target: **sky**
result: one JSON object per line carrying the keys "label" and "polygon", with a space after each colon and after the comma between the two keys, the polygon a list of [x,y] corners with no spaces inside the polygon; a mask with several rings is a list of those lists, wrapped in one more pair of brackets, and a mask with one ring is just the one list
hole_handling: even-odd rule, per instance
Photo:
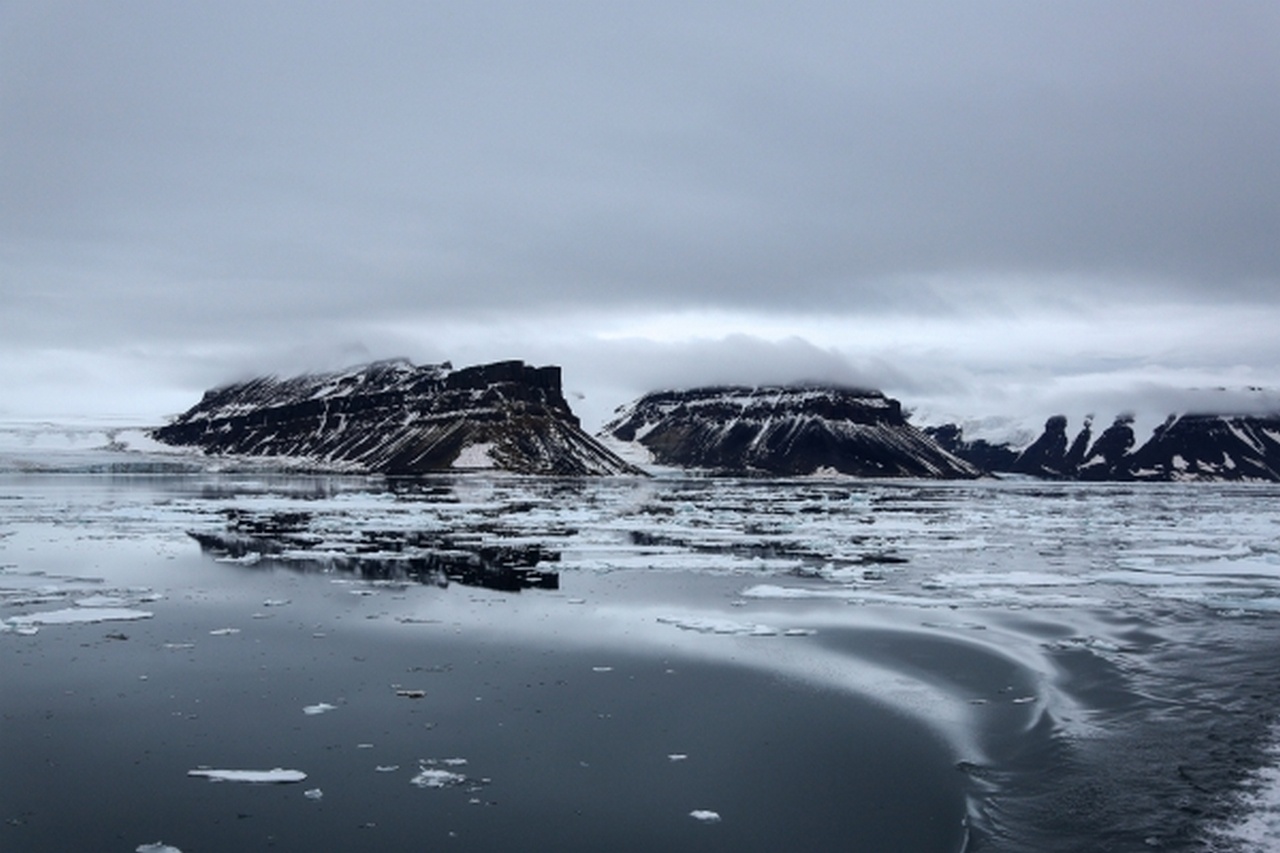
{"label": "sky", "polygon": [[981,427],[1132,410],[1155,419],[1180,408],[1272,406],[1280,376],[1280,5],[1273,2],[1031,2],[624,2],[239,2],[0,0],[0,418],[129,418],[154,423],[193,404],[206,388],[254,375],[330,369],[389,356],[463,365],[510,358],[563,366],[567,397],[589,428],[645,390],[703,384],[820,381],[880,388],[901,400],[918,421],[957,419]]}

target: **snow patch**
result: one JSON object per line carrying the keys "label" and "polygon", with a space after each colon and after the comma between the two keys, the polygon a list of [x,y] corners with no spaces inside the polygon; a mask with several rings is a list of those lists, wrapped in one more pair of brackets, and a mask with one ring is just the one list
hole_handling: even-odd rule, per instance
{"label": "snow patch", "polygon": [[497,467],[491,453],[494,447],[494,443],[478,443],[464,447],[453,462],[451,467],[457,469],[484,470],[491,470]]}

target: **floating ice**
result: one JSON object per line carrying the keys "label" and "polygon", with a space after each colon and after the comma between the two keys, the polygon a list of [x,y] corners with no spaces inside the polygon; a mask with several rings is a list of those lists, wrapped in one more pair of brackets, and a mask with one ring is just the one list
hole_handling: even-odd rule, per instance
{"label": "floating ice", "polygon": [[710,810],[696,809],[689,813],[690,817],[705,823],[711,823],[718,822],[722,819],[719,813]]}
{"label": "floating ice", "polygon": [[441,788],[457,786],[465,783],[468,779],[465,775],[437,768],[423,768],[410,780],[412,784],[422,788]]}
{"label": "floating ice", "polygon": [[801,636],[812,634],[811,630],[797,628],[782,630],[772,626],[754,623],[745,623],[719,618],[668,616],[656,618],[658,623],[671,625],[680,629],[700,633],[728,635],[738,635],[762,637],[767,636]]}
{"label": "floating ice", "polygon": [[113,608],[124,607],[129,603],[124,597],[108,595],[94,595],[78,599],[73,602],[78,606],[88,608]]}
{"label": "floating ice", "polygon": [[673,754],[668,754],[667,758],[673,762],[677,762],[686,760],[689,756],[687,754],[679,753],[671,753]]}
{"label": "floating ice", "polygon": [[304,796],[309,799],[314,800],[318,800],[322,799],[323,795],[322,789],[318,788],[314,788],[304,791]]}
{"label": "floating ice", "polygon": [[135,853],[183,853],[179,848],[159,842],[140,845],[135,848]]}
{"label": "floating ice", "polygon": [[226,627],[228,628],[213,629],[208,633],[212,636],[228,636],[241,633],[239,628]]}
{"label": "floating ice", "polygon": [[109,607],[77,607],[11,617],[8,621],[17,629],[37,625],[89,624],[112,621],[131,621],[151,618],[154,613],[129,608]]}
{"label": "floating ice", "polygon": [[299,782],[307,778],[307,774],[298,770],[276,768],[269,770],[252,770],[206,769],[188,770],[188,776],[208,778],[212,781],[224,781],[258,783],[294,783]]}
{"label": "floating ice", "polygon": [[318,715],[336,709],[336,706],[328,703],[321,702],[303,707],[303,712],[307,715]]}

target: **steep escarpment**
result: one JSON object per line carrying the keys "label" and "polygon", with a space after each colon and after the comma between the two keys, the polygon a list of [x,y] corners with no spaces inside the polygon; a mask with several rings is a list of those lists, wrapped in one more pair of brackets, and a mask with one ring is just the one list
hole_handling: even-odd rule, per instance
{"label": "steep escarpment", "polygon": [[803,475],[826,471],[855,476],[888,477],[972,478],[980,473],[974,467],[942,449],[937,442],[908,423],[899,403],[877,391],[819,386],[794,387],[711,387],[651,393],[621,409],[601,433],[613,440],[642,446],[657,464],[725,473],[760,473],[776,475]]}
{"label": "steep escarpment", "polygon": [[1139,446],[1130,414],[1122,414],[1096,438],[1092,435],[1092,418],[1085,418],[1081,429],[1070,439],[1067,418],[1061,414],[1049,418],[1041,435],[1021,451],[1005,446],[965,442],[959,429],[951,424],[933,429],[952,453],[995,473],[1015,473],[1053,479],[1097,481],[1172,481],[1195,480],[1280,482],[1280,414],[1193,414],[1171,415]]}
{"label": "steep escarpment", "polygon": [[465,469],[489,469],[541,475],[634,474],[636,470],[585,433],[563,397],[559,367],[532,367],[516,360],[454,370],[450,365],[418,366],[401,360],[371,364],[336,373],[310,374],[289,378],[263,377],[210,390],[197,405],[151,434],[167,444],[198,447],[207,453],[284,458],[312,465],[397,475]]}

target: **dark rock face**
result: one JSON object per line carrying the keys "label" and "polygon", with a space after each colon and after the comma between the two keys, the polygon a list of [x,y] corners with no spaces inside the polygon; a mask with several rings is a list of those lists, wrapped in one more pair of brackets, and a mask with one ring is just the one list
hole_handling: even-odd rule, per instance
{"label": "dark rock face", "polygon": [[1011,471],[1020,453],[1005,444],[989,442],[983,439],[968,441],[964,439],[962,429],[953,423],[939,426],[924,427],[922,431],[936,441],[943,449],[969,463],[980,471],[990,472],[999,471]]}
{"label": "dark rock face", "polygon": [[[1066,417],[1059,415],[1049,419],[1040,438],[1012,458],[984,450],[981,467],[988,471],[1027,474],[1044,478],[1096,481],[1152,481],[1207,480],[1280,482],[1280,415],[1229,415],[1207,414],[1172,415],[1137,450],[1132,415],[1123,414],[1094,441],[1089,418],[1069,446]],[[964,443],[957,426],[935,427],[935,433],[947,436],[953,453],[979,465],[971,445]]]}
{"label": "dark rock face", "polygon": [[657,464],[709,470],[720,473],[762,473],[776,475],[806,475],[825,469],[852,476],[886,477],[973,478],[980,472],[941,448],[937,442],[908,423],[898,402],[878,392],[824,387],[711,387],[649,394],[618,412],[618,417],[604,427],[604,433],[619,441],[638,443],[650,452]]}
{"label": "dark rock face", "polygon": [[546,475],[639,473],[584,432],[562,396],[559,367],[532,367],[516,360],[456,370],[447,365],[417,367],[405,361],[389,361],[333,373],[305,375],[288,379],[260,378],[208,391],[196,406],[152,434],[159,442],[199,447],[207,453],[291,458],[322,468],[336,468],[399,475],[477,468]]}
{"label": "dark rock face", "polygon": [[1135,480],[1241,480],[1280,481],[1280,415],[1255,416],[1185,415],[1180,417],[1172,416],[1154,432],[1150,440],[1136,451],[1127,461],[1128,474]]}

